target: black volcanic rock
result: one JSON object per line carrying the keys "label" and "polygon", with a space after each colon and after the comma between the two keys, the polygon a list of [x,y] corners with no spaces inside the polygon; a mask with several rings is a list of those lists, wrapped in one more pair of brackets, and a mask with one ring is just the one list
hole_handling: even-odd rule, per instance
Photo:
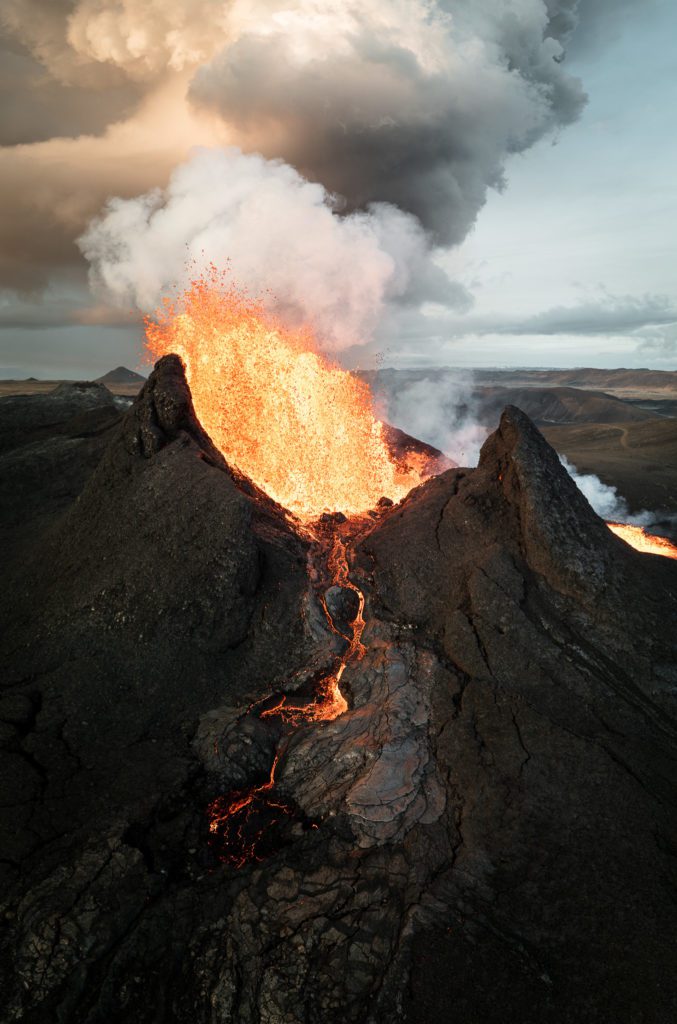
{"label": "black volcanic rock", "polygon": [[[242,696],[252,684],[248,659],[265,660],[293,664],[300,633],[299,601],[306,553],[271,502],[253,502],[237,486],[220,456],[197,424],[179,360],[169,357],[161,361],[132,410],[124,418],[83,493],[65,515],[36,540],[31,553],[4,584],[2,678],[13,694],[24,692],[40,711],[27,735],[11,740],[4,802],[21,799],[23,830],[12,817],[6,823],[5,842],[9,865],[66,830],[70,836],[144,813],[169,793],[178,794],[192,771],[189,743],[199,714],[220,704],[234,685]],[[46,770],[51,780],[48,811],[25,803],[26,794],[43,793]],[[236,650],[236,666],[228,665]]]}
{"label": "black volcanic rock", "polygon": [[[677,834],[675,717],[677,565],[629,550],[597,519],[531,421],[508,408],[474,471],[451,469],[359,523],[329,519],[305,540],[275,503],[230,470],[196,421],[180,361],[166,356],[112,436],[102,458],[76,502],[35,536],[34,549],[2,587],[3,868],[2,909],[7,926],[0,962],[3,1021],[218,1024],[458,1021],[462,1024],[668,1023],[677,1013],[673,960]],[[301,704],[346,647],[327,628],[322,608],[327,554],[337,536],[348,547],[352,580],[365,596],[364,652],[347,665],[341,684],[351,706],[343,715],[291,727],[266,712],[289,698]],[[275,788],[257,816],[270,830],[264,859],[239,868],[217,861],[205,814],[213,799],[265,785],[274,767]],[[339,614],[341,594],[328,599]]]}
{"label": "black volcanic rock", "polygon": [[334,585],[327,590],[325,596],[327,608],[334,624],[340,632],[347,634],[359,611],[359,597],[355,591],[345,587]]}
{"label": "black volcanic rock", "polygon": [[0,397],[0,537],[5,565],[15,560],[19,562],[32,550],[41,534],[76,498],[100,460],[109,442],[113,428],[119,423],[120,413],[110,392],[102,385],[76,382],[61,385],[53,391],[43,395]]}
{"label": "black volcanic rock", "polygon": [[413,1023],[435,1020],[452,1004],[462,1021],[669,1021],[675,1012],[677,988],[666,983],[675,925],[675,906],[668,894],[675,882],[675,732],[677,581],[674,562],[635,553],[612,536],[559,467],[557,458],[522,412],[508,408],[496,433],[486,441],[476,472],[450,472],[417,491],[361,544],[361,562],[372,574],[380,616],[411,624],[421,646],[430,643],[449,668],[451,684],[434,693],[432,719],[438,767],[449,783],[448,828],[456,834],[454,854],[426,894],[432,905],[445,907],[440,923],[416,937],[406,1019]]}
{"label": "black volcanic rock", "polygon": [[440,450],[408,434],[396,427],[384,422],[383,427],[384,437],[392,458],[401,466],[418,468],[426,475],[435,475],[457,465]]}
{"label": "black volcanic rock", "polygon": [[51,435],[60,427],[76,417],[84,415],[89,411],[106,407],[113,413],[115,409],[114,397],[102,384],[89,382],[64,382],[50,392],[44,394],[9,396],[0,399],[0,453]]}

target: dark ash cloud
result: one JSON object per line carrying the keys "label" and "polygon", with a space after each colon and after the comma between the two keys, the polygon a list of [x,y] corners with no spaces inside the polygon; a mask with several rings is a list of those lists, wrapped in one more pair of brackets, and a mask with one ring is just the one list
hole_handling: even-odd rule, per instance
{"label": "dark ash cloud", "polygon": [[464,0],[436,5],[373,0],[358,6],[346,2],[346,17],[339,27],[329,23],[325,37],[315,20],[252,25],[195,74],[189,95],[196,105],[216,111],[237,132],[242,145],[288,161],[310,179],[345,197],[349,209],[364,207],[374,201],[387,201],[417,216],[438,244],[460,243],[473,224],[490,188],[502,188],[505,157],[526,149],[545,134],[577,119],[585,99],[580,83],[562,68],[563,46],[574,22],[575,3],[525,0],[511,4],[509,12],[492,0]]}
{"label": "dark ash cloud", "polygon": [[131,114],[139,98],[139,91],[134,83],[126,83],[110,88],[93,90],[88,87],[66,85],[53,79],[39,62],[17,44],[4,45],[0,41],[0,147],[20,145],[43,141],[56,137],[76,138],[82,134],[100,134],[109,124]]}

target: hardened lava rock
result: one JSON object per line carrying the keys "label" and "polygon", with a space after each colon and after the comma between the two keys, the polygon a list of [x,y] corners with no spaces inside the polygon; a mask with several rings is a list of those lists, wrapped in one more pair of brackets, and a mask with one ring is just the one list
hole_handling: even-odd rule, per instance
{"label": "hardened lava rock", "polygon": [[[38,514],[39,473],[24,508],[6,528],[8,559],[2,591],[2,909],[5,925],[0,965],[2,1021],[153,1024],[423,1024],[449,1018],[461,1024],[665,1024],[677,1018],[674,959],[677,816],[675,697],[677,564],[627,549],[593,513],[528,417],[509,407],[473,470],[453,468],[359,522],[329,519],[312,542],[255,485],[232,472],[197,423],[179,359],[165,357],[126,416],[103,412],[99,433],[76,438],[84,460],[60,497],[48,472],[49,514]],[[351,582],[365,596],[363,650],[348,662],[341,682],[349,708],[336,718],[290,724],[264,711],[308,700],[347,648],[328,625],[321,601],[351,634],[356,602],[323,577],[336,531],[345,542]],[[229,794],[265,785],[274,767],[275,786],[260,792],[293,812],[243,868],[220,860],[209,833],[209,808]]]}
{"label": "hardened lava rock", "polygon": [[359,611],[359,598],[356,591],[337,585],[333,585],[325,592],[325,599],[328,611],[336,628],[343,634],[347,634]]}

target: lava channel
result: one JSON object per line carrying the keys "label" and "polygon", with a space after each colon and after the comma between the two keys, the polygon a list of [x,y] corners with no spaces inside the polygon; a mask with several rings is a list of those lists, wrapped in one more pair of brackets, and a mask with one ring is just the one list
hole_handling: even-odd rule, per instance
{"label": "lava channel", "polygon": [[[285,844],[284,837],[285,826],[294,821],[301,821],[304,827],[317,827],[316,823],[309,821],[290,803],[276,797],[274,793],[277,772],[284,743],[284,736],[275,755],[268,779],[258,785],[217,797],[208,807],[210,845],[220,861],[239,868],[248,863],[261,861]],[[352,662],[360,660],[366,651],[361,639],[365,626],[363,592],[350,580],[346,542],[337,530],[333,533],[324,581],[351,591],[357,595],[358,607],[348,636],[336,627],[322,592],[319,597],[329,630],[349,645],[344,653],[336,659],[331,671],[319,679],[314,698],[306,704],[289,704],[284,694],[277,703],[259,713],[261,719],[279,717],[286,726],[293,729],[311,723],[333,720],[348,710],[348,704],[341,691],[340,683],[346,667]],[[304,531],[322,552],[322,541],[311,525]],[[348,524],[354,529],[361,521],[357,519]]]}

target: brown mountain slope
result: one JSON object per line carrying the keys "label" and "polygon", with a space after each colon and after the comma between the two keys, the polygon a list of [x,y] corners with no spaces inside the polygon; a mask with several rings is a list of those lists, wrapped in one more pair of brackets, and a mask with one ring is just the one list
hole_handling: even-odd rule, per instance
{"label": "brown mountain slope", "polygon": [[634,512],[642,508],[659,508],[677,512],[677,419],[653,419],[645,422],[614,425],[604,424],[574,424],[543,427],[543,433],[549,442],[574,465],[580,473],[594,473],[605,483],[617,487]]}
{"label": "brown mountain slope", "polygon": [[508,404],[517,406],[539,425],[577,422],[600,423],[638,422],[654,418],[652,414],[614,396],[598,391],[592,391],[571,387],[481,387],[475,393],[479,406],[479,419],[488,426],[495,426],[501,411]]}
{"label": "brown mountain slope", "polygon": [[677,391],[677,371],[667,371],[643,369],[625,369],[576,368],[559,370],[555,369],[535,370],[478,370],[473,372],[477,383],[521,384],[535,386],[565,386],[608,391],[641,392],[656,392]]}

